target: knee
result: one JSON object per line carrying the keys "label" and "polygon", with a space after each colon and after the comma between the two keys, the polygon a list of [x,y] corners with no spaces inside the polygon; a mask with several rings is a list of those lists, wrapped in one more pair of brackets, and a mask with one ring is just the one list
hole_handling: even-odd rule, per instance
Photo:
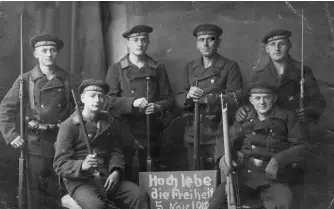
{"label": "knee", "polygon": [[265,191],[261,195],[266,209],[272,209],[279,208],[286,209],[290,209],[292,205],[293,201],[293,195],[292,191],[289,186],[281,184],[272,184],[269,189]]}
{"label": "knee", "polygon": [[213,209],[224,208],[224,207],[226,204],[225,193],[225,184],[223,183],[218,186],[209,201],[209,205],[208,209]]}
{"label": "knee", "polygon": [[77,200],[76,200],[79,206],[83,209],[93,209],[91,208],[98,209],[106,209],[106,205],[105,204],[101,199],[92,197],[84,197],[86,198],[81,198]]}

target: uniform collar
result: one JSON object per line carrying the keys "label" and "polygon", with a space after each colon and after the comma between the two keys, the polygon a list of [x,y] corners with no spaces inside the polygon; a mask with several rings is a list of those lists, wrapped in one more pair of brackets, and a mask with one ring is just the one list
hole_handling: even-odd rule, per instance
{"label": "uniform collar", "polygon": [[[223,66],[224,66],[225,62],[226,62],[226,58],[225,58],[219,54],[217,52],[216,55],[212,65],[213,66],[220,68]],[[204,69],[202,59],[203,57],[200,58],[194,61],[193,68],[200,67]]]}
{"label": "uniform collar", "polygon": [[[121,68],[124,69],[132,65],[132,64],[129,59],[129,54],[126,55],[120,60]],[[146,63],[148,67],[152,68],[156,68],[158,66],[158,62],[155,61],[150,57],[146,54],[145,61],[145,65]]]}
{"label": "uniform collar", "polygon": [[[31,79],[34,81],[44,76],[44,75],[41,70],[39,66],[40,65],[36,65],[33,69],[31,73]],[[60,67],[56,65],[55,70],[55,75],[57,78],[61,78],[65,79],[65,74],[64,70],[60,68]]]}
{"label": "uniform collar", "polygon": [[[104,111],[101,111],[97,117],[97,121],[101,120],[106,121],[108,121],[108,112]],[[79,124],[80,122],[79,117],[77,113],[77,111],[74,111],[72,115],[70,116],[72,119],[74,123],[75,124]],[[88,121],[86,120],[83,118],[84,121]],[[79,108],[81,109],[83,108]],[[83,110],[79,110],[81,111]]]}
{"label": "uniform collar", "polygon": [[[286,68],[282,76],[281,82],[280,83],[282,84],[289,81],[296,79],[300,79],[300,73],[301,63],[295,60],[289,55]],[[272,74],[276,77],[278,76],[276,70],[275,66],[272,60],[273,59],[270,59],[268,65],[268,67]]]}
{"label": "uniform collar", "polygon": [[[286,115],[284,111],[280,108],[276,106],[273,110],[268,118],[269,119],[285,119]],[[256,119],[257,119],[257,113],[255,109],[253,108],[252,108],[246,120],[250,120],[252,121]]]}

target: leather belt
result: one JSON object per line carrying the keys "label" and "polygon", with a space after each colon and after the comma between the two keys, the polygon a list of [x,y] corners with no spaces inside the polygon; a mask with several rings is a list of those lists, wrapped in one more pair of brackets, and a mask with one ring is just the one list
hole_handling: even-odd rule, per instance
{"label": "leather belt", "polygon": [[28,126],[27,127],[29,132],[32,133],[36,134],[38,135],[47,133],[51,132],[58,131],[58,130],[60,126],[59,124],[48,124],[40,123],[36,120],[32,120],[28,122]]}
{"label": "leather belt", "polygon": [[242,152],[238,151],[237,154],[238,160],[238,164],[242,164],[248,166],[259,168],[265,168],[269,162],[269,161],[252,157],[244,157],[244,154]]}

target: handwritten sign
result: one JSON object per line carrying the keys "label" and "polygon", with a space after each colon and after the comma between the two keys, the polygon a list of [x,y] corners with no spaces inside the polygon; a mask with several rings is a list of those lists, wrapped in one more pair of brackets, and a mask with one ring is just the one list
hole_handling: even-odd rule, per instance
{"label": "handwritten sign", "polygon": [[139,173],[139,181],[140,187],[145,189],[149,194],[151,202],[151,209],[207,209],[209,205],[209,201],[216,187],[216,182],[217,170],[208,170],[206,171],[186,171],[164,172],[143,172]]}

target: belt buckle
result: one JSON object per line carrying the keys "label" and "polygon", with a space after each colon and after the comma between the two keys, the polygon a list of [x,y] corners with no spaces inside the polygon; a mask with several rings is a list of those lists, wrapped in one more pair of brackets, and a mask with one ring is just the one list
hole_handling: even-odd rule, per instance
{"label": "belt buckle", "polygon": [[253,160],[253,164],[258,167],[262,167],[263,163],[263,160],[258,159],[254,158]]}

